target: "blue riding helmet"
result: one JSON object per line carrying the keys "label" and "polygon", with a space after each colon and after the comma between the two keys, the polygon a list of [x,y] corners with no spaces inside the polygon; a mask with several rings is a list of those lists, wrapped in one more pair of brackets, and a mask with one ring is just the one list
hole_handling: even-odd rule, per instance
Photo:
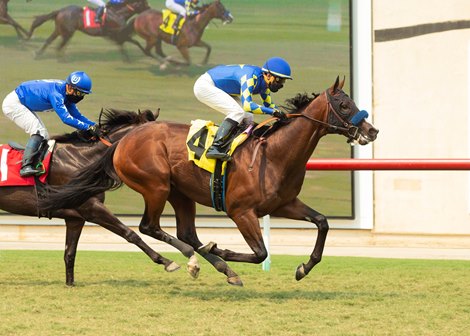
{"label": "blue riding helmet", "polygon": [[269,59],[268,59],[261,69],[264,71],[270,73],[275,76],[281,78],[292,79],[291,74],[291,69],[289,64],[283,58],[277,57],[273,57]]}
{"label": "blue riding helmet", "polygon": [[85,72],[81,71],[75,71],[70,74],[66,79],[66,83],[70,85],[75,89],[84,93],[88,94],[92,92],[91,90],[92,86],[92,82],[90,78]]}

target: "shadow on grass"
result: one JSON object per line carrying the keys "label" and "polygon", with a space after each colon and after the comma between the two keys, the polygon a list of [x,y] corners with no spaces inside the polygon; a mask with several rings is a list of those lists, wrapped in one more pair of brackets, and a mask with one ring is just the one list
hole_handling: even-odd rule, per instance
{"label": "shadow on grass", "polygon": [[386,297],[394,297],[398,295],[394,293],[355,292],[334,291],[330,292],[326,291],[309,291],[294,289],[296,290],[272,291],[242,290],[238,291],[233,291],[210,289],[211,290],[171,291],[168,293],[171,295],[175,295],[203,300],[243,301],[258,299],[280,302],[279,301],[301,300],[323,301],[341,299],[353,299],[361,297],[371,298],[372,297],[379,299]]}

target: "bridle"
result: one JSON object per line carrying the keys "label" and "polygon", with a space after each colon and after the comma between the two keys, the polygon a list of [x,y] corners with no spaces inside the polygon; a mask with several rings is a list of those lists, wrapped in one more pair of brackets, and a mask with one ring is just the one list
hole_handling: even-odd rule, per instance
{"label": "bridle", "polygon": [[358,124],[368,116],[367,111],[360,111],[349,120],[342,118],[331,103],[331,96],[326,89],[325,93],[327,109],[328,121],[330,113],[332,113],[334,118],[341,123],[342,126],[338,126],[331,123],[320,120],[301,113],[297,114],[289,114],[288,117],[303,117],[311,121],[315,122],[324,126],[328,128],[330,132],[335,133],[339,133],[344,134],[348,139],[348,143],[358,139],[360,135],[359,130]]}

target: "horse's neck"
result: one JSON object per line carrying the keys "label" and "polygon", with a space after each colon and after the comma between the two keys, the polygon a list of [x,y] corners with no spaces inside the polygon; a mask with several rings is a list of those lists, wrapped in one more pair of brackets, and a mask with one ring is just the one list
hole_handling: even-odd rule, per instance
{"label": "horse's neck", "polygon": [[214,8],[209,7],[204,11],[200,14],[195,17],[193,21],[192,30],[192,32],[199,36],[199,38],[202,34],[204,30],[212,19],[216,17]]}
{"label": "horse's neck", "polygon": [[[270,159],[277,158],[277,165],[282,165],[288,167],[305,169],[305,163],[309,160],[319,141],[327,132],[324,126],[316,122],[301,116],[291,120],[290,124],[283,127],[274,134],[272,141],[268,147],[272,153],[269,155]],[[317,98],[306,107],[303,113],[308,116],[317,120],[326,121],[327,116],[326,107],[326,101],[323,96]]]}

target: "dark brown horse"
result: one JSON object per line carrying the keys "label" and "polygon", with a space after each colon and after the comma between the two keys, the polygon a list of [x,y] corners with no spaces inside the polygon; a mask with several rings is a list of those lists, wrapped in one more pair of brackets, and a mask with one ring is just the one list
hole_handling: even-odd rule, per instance
{"label": "dark brown horse", "polygon": [[[9,0],[0,0],[0,24],[8,24],[14,27],[15,30],[19,39],[26,39],[28,36],[28,32],[18,23],[8,14],[8,5]],[[32,0],[27,0],[27,2],[31,1]]]}
{"label": "dark brown horse", "polygon": [[57,48],[57,52],[61,52],[77,30],[91,36],[99,36],[108,38],[116,43],[119,47],[125,61],[130,60],[123,46],[124,42],[129,42],[134,44],[145,52],[139,42],[131,38],[133,30],[126,27],[126,23],[129,18],[150,8],[146,0],[128,0],[125,5],[108,8],[106,23],[103,28],[99,27],[95,28],[85,28],[83,21],[83,7],[71,5],[44,15],[36,17],[31,26],[28,37],[31,37],[35,29],[49,20],[55,19],[55,28],[44,44],[36,53],[37,57],[43,54],[44,51],[59,35],[62,39]]}
{"label": "dark brown horse", "polygon": [[162,41],[171,44],[171,34],[162,32],[159,28],[163,20],[162,12],[151,9],[139,14],[134,21],[134,31],[146,41],[145,53],[151,57],[151,50],[155,47],[156,54],[163,58],[164,62],[161,66],[162,70],[167,66],[168,62],[185,65],[189,65],[191,61],[188,48],[195,46],[207,49],[202,64],[207,64],[211,50],[211,46],[207,43],[201,40],[204,30],[211,20],[216,18],[221,20],[225,23],[229,23],[233,21],[233,17],[229,11],[225,9],[220,0],[216,0],[210,4],[203,6],[199,14],[187,19],[183,26],[176,44],[177,49],[179,50],[185,61],[184,63],[170,58],[165,55],[162,49]]}
{"label": "dark brown horse", "polygon": [[[268,253],[264,244],[258,218],[268,215],[312,222],[319,228],[315,246],[308,262],[299,266],[296,272],[296,280],[302,279],[321,259],[329,226],[325,216],[304,204],[297,197],[301,189],[306,171],[306,164],[321,138],[330,133],[339,133],[363,146],[375,140],[379,130],[362,118],[358,118],[361,114],[353,101],[342,89],[344,81],[337,79],[333,86],[314,98],[304,94],[289,100],[286,109],[290,114],[287,124],[271,134],[266,140],[253,161],[257,140],[251,137],[235,152],[228,166],[226,185],[226,213],[234,221],[253,253],[242,253],[221,249],[214,243],[203,246],[197,236],[195,226],[195,202],[211,207],[210,173],[197,167],[188,158],[186,143],[189,126],[177,123],[161,122],[144,125],[136,131],[131,132],[116,145],[112,146],[101,160],[95,162],[69,183],[63,186],[40,205],[47,209],[76,206],[90,195],[103,192],[112,186],[117,187],[124,183],[141,194],[145,202],[145,210],[140,226],[140,231],[158,239],[161,232],[159,220],[167,199],[175,210],[177,226],[177,237],[190,245],[202,255],[211,254],[228,261],[260,263],[267,257]],[[227,277],[230,284],[241,284],[240,278],[232,275]],[[227,274],[226,266],[214,263],[218,270]]]}
{"label": "dark brown horse", "polygon": [[[0,208],[10,213],[28,216],[35,216],[61,218],[65,219],[66,229],[66,240],[64,258],[66,270],[66,285],[74,285],[74,265],[77,246],[85,221],[93,222],[113,232],[139,247],[156,263],[165,265],[166,271],[173,271],[180,267],[173,262],[162,257],[154,251],[134,232],[117,219],[103,204],[104,194],[97,194],[88,198],[82,206],[71,209],[59,209],[49,212],[38,212],[37,201],[37,195],[34,187],[22,186],[0,187]],[[74,173],[100,158],[108,147],[100,142],[86,142],[79,131],[73,133],[54,137],[57,142],[53,153],[48,180],[49,185],[60,185],[66,183]],[[109,110],[101,124],[101,128],[106,134],[106,139],[113,143],[119,140],[131,130],[145,123],[151,123],[158,117],[149,111],[138,113],[126,111]]]}

